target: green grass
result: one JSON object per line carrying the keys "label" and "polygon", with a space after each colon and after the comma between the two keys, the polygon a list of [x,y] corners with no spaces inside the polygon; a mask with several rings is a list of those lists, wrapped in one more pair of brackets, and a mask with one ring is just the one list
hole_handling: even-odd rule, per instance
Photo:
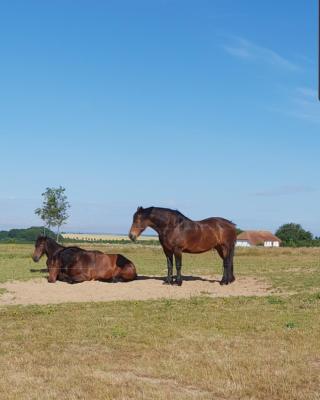
{"label": "green grass", "polygon": [[[320,261],[320,249],[237,249],[235,269],[237,276],[251,276],[266,280],[278,291],[269,297],[209,298],[205,296],[182,300],[172,300],[69,304],[41,306],[9,306],[0,308],[0,363],[2,370],[0,377],[0,398],[11,400],[30,399],[213,399],[243,399],[308,400],[319,399],[320,379]],[[32,246],[18,245],[12,246],[0,245],[0,281],[41,276],[30,272],[29,268],[44,268],[44,262],[35,265],[30,258]],[[110,252],[121,252],[134,261],[140,274],[166,275],[165,260],[160,248],[128,246],[98,246]],[[221,274],[221,262],[217,256],[208,253],[196,256],[184,255],[183,274]]]}

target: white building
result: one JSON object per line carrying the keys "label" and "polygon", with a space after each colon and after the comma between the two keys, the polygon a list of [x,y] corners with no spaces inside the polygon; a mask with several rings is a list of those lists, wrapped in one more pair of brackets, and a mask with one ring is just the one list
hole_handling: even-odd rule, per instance
{"label": "white building", "polygon": [[270,232],[268,231],[244,231],[237,236],[236,247],[250,247],[254,246],[273,247],[279,247],[281,243],[281,240]]}

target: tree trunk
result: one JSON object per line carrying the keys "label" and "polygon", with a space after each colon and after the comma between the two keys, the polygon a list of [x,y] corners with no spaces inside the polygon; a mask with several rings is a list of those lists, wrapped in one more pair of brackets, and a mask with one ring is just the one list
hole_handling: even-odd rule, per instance
{"label": "tree trunk", "polygon": [[60,226],[58,224],[57,231],[56,241],[59,243],[60,230]]}

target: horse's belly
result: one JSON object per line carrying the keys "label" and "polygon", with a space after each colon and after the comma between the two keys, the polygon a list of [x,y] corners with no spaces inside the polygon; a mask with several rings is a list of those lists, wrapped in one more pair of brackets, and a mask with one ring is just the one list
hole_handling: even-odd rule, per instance
{"label": "horse's belly", "polygon": [[184,253],[197,254],[203,253],[213,249],[213,247],[198,248],[198,247],[196,248],[189,248],[183,249],[183,251]]}
{"label": "horse's belly", "polygon": [[201,238],[199,241],[199,238],[193,238],[185,242],[183,247],[182,248],[184,253],[202,253],[211,250],[215,247],[215,242],[212,237],[209,237],[205,238]]}
{"label": "horse's belly", "polygon": [[103,280],[108,280],[112,278],[114,274],[114,272],[111,268],[101,269],[100,268],[96,271],[95,276],[93,279],[96,280],[102,279]]}

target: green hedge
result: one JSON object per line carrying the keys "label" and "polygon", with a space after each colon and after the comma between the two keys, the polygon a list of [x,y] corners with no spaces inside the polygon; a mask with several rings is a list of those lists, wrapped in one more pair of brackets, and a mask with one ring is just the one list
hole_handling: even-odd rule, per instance
{"label": "green hedge", "polygon": [[[35,241],[38,236],[43,234],[43,227],[29,227],[31,228],[23,229],[12,229],[8,231],[0,231],[0,243],[31,243],[35,242]],[[55,238],[55,233],[50,230],[46,229],[45,231],[47,236],[51,236],[49,237]]]}

